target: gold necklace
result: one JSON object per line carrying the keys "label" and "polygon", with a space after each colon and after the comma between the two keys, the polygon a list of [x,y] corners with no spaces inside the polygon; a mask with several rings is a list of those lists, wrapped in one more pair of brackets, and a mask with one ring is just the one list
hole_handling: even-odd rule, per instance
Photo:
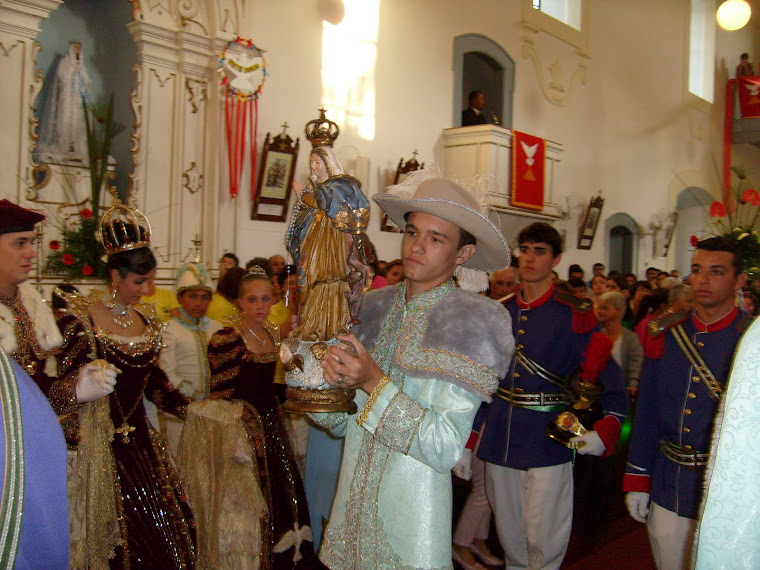
{"label": "gold necklace", "polygon": [[259,345],[263,347],[266,343],[266,337],[263,339],[259,338],[253,331],[246,322],[243,322],[243,324],[253,337],[258,341]]}

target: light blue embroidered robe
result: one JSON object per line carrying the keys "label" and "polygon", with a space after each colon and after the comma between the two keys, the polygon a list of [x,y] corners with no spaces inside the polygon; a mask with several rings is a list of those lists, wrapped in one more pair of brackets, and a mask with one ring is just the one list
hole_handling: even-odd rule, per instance
{"label": "light blue embroidered robe", "polygon": [[756,319],[744,335],[738,346],[724,403],[726,407],[718,413],[711,452],[715,456],[711,476],[706,474],[707,495],[699,528],[696,570],[760,568],[760,436],[760,319]]}
{"label": "light blue embroidered robe", "polygon": [[414,297],[406,304],[404,285],[385,288],[366,294],[357,335],[392,381],[374,392],[374,403],[364,391],[357,391],[358,414],[315,414],[313,419],[346,438],[338,488],[320,552],[320,559],[334,570],[354,568],[452,568],[451,545],[452,492],[450,471],[460,458],[471,431],[472,421],[482,401],[489,401],[515,349],[508,314],[499,303],[455,288],[451,281]]}

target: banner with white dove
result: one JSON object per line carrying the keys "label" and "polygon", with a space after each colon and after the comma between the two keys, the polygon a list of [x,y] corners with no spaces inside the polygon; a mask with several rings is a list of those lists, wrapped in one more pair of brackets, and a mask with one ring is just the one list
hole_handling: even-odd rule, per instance
{"label": "banner with white dove", "polygon": [[739,97],[740,109],[742,118],[756,118],[760,117],[760,76],[745,76],[737,78],[737,89]]}
{"label": "banner with white dove", "polygon": [[514,206],[538,210],[542,210],[544,206],[545,154],[545,143],[544,139],[513,130],[512,149],[512,170],[511,205]]}

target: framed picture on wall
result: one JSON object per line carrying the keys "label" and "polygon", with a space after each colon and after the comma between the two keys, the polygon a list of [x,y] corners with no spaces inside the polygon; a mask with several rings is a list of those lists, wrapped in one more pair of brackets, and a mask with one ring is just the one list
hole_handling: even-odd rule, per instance
{"label": "framed picture on wall", "polygon": [[[399,161],[396,173],[394,177],[393,184],[394,185],[401,183],[411,172],[422,169],[424,167],[424,163],[420,164],[416,159],[417,151],[415,150],[411,159],[405,163],[403,161],[403,156]],[[381,221],[381,231],[401,233],[401,229],[396,226],[390,219],[387,214],[383,214]]]}
{"label": "framed picture on wall", "polygon": [[286,133],[286,126],[282,132],[270,141],[270,134],[266,133],[259,169],[256,196],[252,209],[251,219],[258,220],[281,222],[285,222],[292,181],[295,170],[300,140],[296,139],[295,143]]}
{"label": "framed picture on wall", "polygon": [[583,216],[579,227],[577,248],[587,250],[591,249],[601,215],[604,199],[600,195],[595,198],[592,198]]}

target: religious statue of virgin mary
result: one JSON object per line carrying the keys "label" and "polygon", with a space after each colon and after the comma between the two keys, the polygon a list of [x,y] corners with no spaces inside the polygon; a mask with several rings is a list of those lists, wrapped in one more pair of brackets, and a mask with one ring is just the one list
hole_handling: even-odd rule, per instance
{"label": "religious statue of virgin mary", "polygon": [[[336,336],[344,333],[357,319],[362,293],[370,287],[374,274],[370,266],[368,240],[365,235],[370,213],[369,201],[362,192],[360,182],[353,177],[345,174],[331,147],[338,133],[337,125],[326,119],[324,109],[321,116],[307,125],[306,134],[313,146],[310,156],[311,175],[308,186],[296,181],[293,186],[299,197],[286,238],[287,249],[294,259],[297,270],[300,303],[297,326],[294,337],[283,342],[281,356],[287,372],[288,399],[291,403],[300,396],[311,403],[307,406],[284,405],[291,411],[328,411],[343,406],[352,399],[334,394],[303,394],[297,390],[331,391],[332,387],[323,380],[321,370],[316,364],[325,354],[327,345],[337,343]],[[317,397],[346,400],[339,402],[314,402]],[[296,368],[293,362],[296,357],[299,364]]]}
{"label": "religious statue of virgin mary", "polygon": [[71,40],[67,55],[60,58],[48,95],[40,122],[40,132],[36,155],[36,159],[41,162],[80,162],[87,165],[88,152],[83,102],[87,100],[87,92],[90,80],[83,63],[81,42]]}

